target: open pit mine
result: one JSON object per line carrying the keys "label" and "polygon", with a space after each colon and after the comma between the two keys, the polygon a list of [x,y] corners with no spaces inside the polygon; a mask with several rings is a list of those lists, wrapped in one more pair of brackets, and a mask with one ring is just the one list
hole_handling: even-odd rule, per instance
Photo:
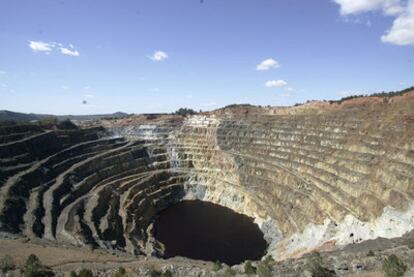
{"label": "open pit mine", "polygon": [[[3,233],[87,249],[94,249],[123,252],[131,257],[154,257],[161,261],[166,247],[154,235],[154,223],[159,213],[180,202],[188,200],[199,200],[222,206],[249,217],[258,226],[267,245],[262,257],[271,256],[275,262],[291,261],[314,251],[329,253],[362,245],[368,241],[398,238],[411,233],[414,228],[414,90],[401,96],[389,97],[363,97],[340,102],[313,102],[293,107],[258,107],[246,105],[235,105],[213,111],[186,116],[172,115],[134,115],[123,119],[101,120],[87,127],[85,122],[79,122],[77,128],[42,127],[35,124],[20,124],[0,127],[0,229]],[[411,249],[404,248],[408,256],[414,257]],[[189,265],[192,259],[184,259]]]}

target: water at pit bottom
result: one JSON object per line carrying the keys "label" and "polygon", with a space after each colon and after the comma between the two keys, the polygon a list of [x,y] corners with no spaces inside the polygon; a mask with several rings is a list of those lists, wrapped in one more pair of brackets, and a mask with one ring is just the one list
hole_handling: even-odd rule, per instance
{"label": "water at pit bottom", "polygon": [[253,219],[222,206],[197,200],[190,200],[177,203],[160,212],[154,224],[154,237],[165,245],[165,249],[164,258],[179,256],[208,261],[219,261],[231,265],[238,264],[246,260],[259,260],[265,253],[267,246],[262,233],[257,224],[253,223]]}

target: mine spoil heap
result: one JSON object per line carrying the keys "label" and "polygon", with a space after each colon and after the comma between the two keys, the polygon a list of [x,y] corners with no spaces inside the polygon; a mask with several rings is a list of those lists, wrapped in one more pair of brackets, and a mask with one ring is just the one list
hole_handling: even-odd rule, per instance
{"label": "mine spoil heap", "polygon": [[162,248],[152,235],[152,222],[159,211],[183,199],[198,199],[222,205],[252,217],[262,230],[269,245],[268,253],[279,259],[294,257],[316,249],[330,249],[379,237],[399,237],[414,228],[414,92],[408,92],[402,96],[357,98],[340,103],[318,102],[287,108],[261,108],[250,106],[236,106],[186,117],[167,115],[147,116],[143,115],[114,120],[102,120],[100,128],[46,129],[29,123],[0,127],[0,230],[78,245],[123,250],[134,254],[161,255]]}

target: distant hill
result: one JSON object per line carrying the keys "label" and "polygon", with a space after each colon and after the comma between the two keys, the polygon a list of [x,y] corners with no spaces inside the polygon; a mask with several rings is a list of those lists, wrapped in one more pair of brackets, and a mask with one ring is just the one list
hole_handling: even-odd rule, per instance
{"label": "distant hill", "polygon": [[129,114],[121,112],[118,112],[110,114],[88,115],[60,115],[60,116],[48,114],[21,113],[5,110],[0,110],[0,121],[27,121],[40,120],[48,118],[56,118],[59,120],[63,120],[67,119],[74,120],[96,120],[104,118],[120,118],[127,117]]}
{"label": "distant hill", "polygon": [[414,90],[414,86],[412,86],[405,89],[399,91],[381,92],[374,93],[370,94],[353,95],[344,97],[338,100],[331,100],[328,102],[335,103],[339,103],[339,104],[347,100],[356,99],[354,98],[371,97],[375,97],[390,98],[396,96],[401,96]]}

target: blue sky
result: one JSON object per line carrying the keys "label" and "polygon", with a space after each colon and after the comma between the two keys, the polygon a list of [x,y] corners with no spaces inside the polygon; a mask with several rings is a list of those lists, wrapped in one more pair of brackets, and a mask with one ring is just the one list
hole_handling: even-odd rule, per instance
{"label": "blue sky", "polygon": [[313,99],[337,99],[353,93],[399,90],[414,84],[414,0],[204,0],[204,4],[197,0],[64,0],[0,0],[0,109],[28,112],[62,114],[88,114],[121,111],[133,113],[156,112],[171,112],[181,107],[208,110],[235,103],[248,103],[260,105],[289,105]]}

